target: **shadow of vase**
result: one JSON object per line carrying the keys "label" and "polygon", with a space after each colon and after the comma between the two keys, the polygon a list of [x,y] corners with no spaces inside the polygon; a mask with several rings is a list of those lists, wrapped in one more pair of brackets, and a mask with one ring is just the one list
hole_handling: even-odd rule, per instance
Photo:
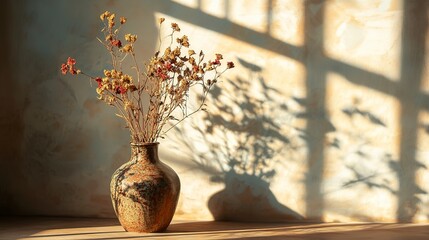
{"label": "shadow of vase", "polygon": [[256,176],[245,174],[238,174],[231,170],[225,174],[225,188],[211,196],[208,202],[208,207],[212,215],[216,221],[231,221],[254,222],[299,222],[305,220],[302,216],[279,202],[269,188],[269,183]]}

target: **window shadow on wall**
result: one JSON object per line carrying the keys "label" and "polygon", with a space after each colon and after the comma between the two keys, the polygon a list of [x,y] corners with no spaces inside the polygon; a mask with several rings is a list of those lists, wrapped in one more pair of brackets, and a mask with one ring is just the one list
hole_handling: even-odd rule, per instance
{"label": "window shadow on wall", "polygon": [[[429,109],[429,97],[421,91],[422,74],[425,63],[425,56],[424,52],[427,28],[427,3],[423,1],[404,1],[403,29],[402,34],[401,76],[399,83],[381,74],[375,73],[326,56],[324,52],[324,38],[323,33],[325,0],[309,0],[304,2],[305,26],[305,43],[303,47],[293,45],[273,38],[268,32],[261,33],[234,23],[225,18],[219,18],[206,14],[198,9],[189,8],[166,0],[162,0],[169,5],[169,9],[161,8],[160,11],[167,14],[253,45],[300,62],[304,64],[307,72],[306,83],[307,99],[305,99],[306,115],[308,122],[305,132],[308,151],[307,167],[308,171],[305,176],[306,192],[305,202],[306,206],[305,217],[318,220],[323,220],[325,205],[324,194],[322,190],[323,178],[325,167],[325,139],[328,132],[335,131],[335,127],[329,122],[329,117],[326,113],[326,73],[331,72],[336,73],[351,83],[395,97],[400,101],[400,112],[398,116],[400,124],[399,160],[392,159],[390,154],[386,153],[384,160],[389,165],[391,170],[396,172],[399,188],[394,190],[391,186],[370,182],[373,178],[366,176],[351,167],[350,171],[355,173],[354,183],[365,183],[366,185],[381,188],[390,192],[398,198],[397,221],[404,222],[412,221],[418,209],[418,195],[427,193],[416,186],[416,170],[425,167],[416,160],[418,120],[418,116],[420,111]],[[229,15],[228,3],[225,9],[225,16]],[[345,187],[349,187],[354,184],[346,181]],[[375,120],[373,115],[365,115],[371,120]],[[266,29],[270,29],[269,21]],[[268,13],[272,11],[269,6]]]}
{"label": "window shadow on wall", "polygon": [[418,149],[417,135],[419,123],[419,113],[423,110],[423,106],[428,104],[427,98],[420,89],[422,84],[423,72],[425,65],[426,38],[428,25],[428,18],[427,14],[428,6],[428,1],[404,1],[403,27],[402,38],[401,75],[397,90],[397,97],[401,104],[400,111],[400,152],[398,168],[398,174],[399,184],[398,197],[397,222],[412,222],[415,215],[418,211],[418,207],[419,199],[418,194],[427,194],[416,185],[416,171],[423,167],[417,160],[416,153]]}

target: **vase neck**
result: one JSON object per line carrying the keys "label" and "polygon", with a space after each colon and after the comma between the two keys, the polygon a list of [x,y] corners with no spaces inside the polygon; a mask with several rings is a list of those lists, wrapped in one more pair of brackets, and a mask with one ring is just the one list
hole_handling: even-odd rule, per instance
{"label": "vase neck", "polygon": [[159,143],[143,143],[139,144],[131,143],[131,152],[132,158],[136,158],[138,162],[139,161],[147,161],[153,163],[159,162],[158,157],[158,147]]}

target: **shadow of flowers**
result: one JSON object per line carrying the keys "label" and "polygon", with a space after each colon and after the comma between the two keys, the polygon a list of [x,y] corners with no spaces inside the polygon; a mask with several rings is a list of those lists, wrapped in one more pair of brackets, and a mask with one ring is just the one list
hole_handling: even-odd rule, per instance
{"label": "shadow of flowers", "polygon": [[[239,63],[247,72],[247,78],[238,77],[221,83],[221,88],[216,86],[211,92],[207,100],[210,110],[210,114],[203,114],[202,118],[188,121],[180,127],[175,129],[176,135],[180,142],[188,151],[192,159],[199,169],[210,174],[212,182],[223,183],[226,187],[212,196],[208,202],[208,207],[215,220],[266,222],[294,222],[304,220],[301,215],[279,202],[276,197],[270,189],[270,183],[276,174],[276,167],[292,157],[293,153],[300,148],[300,137],[304,138],[303,131],[292,127],[291,122],[297,115],[289,110],[285,100],[279,91],[268,86],[260,74],[262,68],[239,58]],[[290,137],[285,132],[293,132]],[[191,140],[188,136],[193,136]]]}

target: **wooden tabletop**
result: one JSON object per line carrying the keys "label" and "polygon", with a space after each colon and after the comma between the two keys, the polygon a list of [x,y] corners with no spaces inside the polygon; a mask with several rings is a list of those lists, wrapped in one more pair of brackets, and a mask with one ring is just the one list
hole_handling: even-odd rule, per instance
{"label": "wooden tabletop", "polygon": [[407,239],[412,240],[429,239],[429,223],[425,224],[347,223],[299,224],[247,223],[202,221],[173,221],[166,232],[149,234],[125,232],[116,219],[74,218],[30,217],[14,217],[12,218],[0,218],[0,239],[30,239],[35,240],[50,239],[54,240],[77,239],[189,239],[328,239],[391,240]]}

